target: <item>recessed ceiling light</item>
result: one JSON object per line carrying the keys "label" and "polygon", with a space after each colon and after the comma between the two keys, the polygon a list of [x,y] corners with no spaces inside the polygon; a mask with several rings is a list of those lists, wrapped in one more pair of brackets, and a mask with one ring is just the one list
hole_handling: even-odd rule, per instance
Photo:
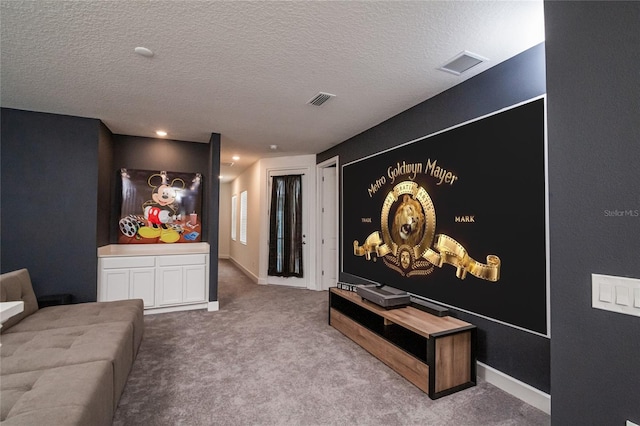
{"label": "recessed ceiling light", "polygon": [[271,150],[275,150],[279,147],[277,145],[273,144],[274,145],[270,145],[270,148]]}
{"label": "recessed ceiling light", "polygon": [[142,56],[148,57],[152,57],[154,54],[150,49],[143,47],[136,47],[134,50],[134,52]]}
{"label": "recessed ceiling light", "polygon": [[219,175],[219,179],[223,179],[223,175]]}
{"label": "recessed ceiling light", "polygon": [[157,135],[162,137],[167,136],[167,132],[162,130],[160,130],[156,131],[156,133]]}
{"label": "recessed ceiling light", "polygon": [[233,156],[232,159],[232,160],[237,161],[241,158],[240,157],[236,155],[237,156]]}

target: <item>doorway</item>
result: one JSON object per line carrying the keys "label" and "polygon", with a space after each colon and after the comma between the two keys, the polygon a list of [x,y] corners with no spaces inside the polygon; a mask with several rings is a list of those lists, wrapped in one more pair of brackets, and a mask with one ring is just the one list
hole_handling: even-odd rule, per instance
{"label": "doorway", "polygon": [[301,277],[290,276],[286,277],[267,275],[267,283],[270,284],[307,288],[309,287],[309,276],[312,269],[310,263],[310,245],[307,244],[310,234],[310,225],[309,204],[307,201],[312,195],[309,190],[309,168],[297,168],[293,169],[269,169],[266,195],[269,194],[269,201],[267,215],[268,218],[271,213],[271,199],[273,180],[274,177],[290,175],[301,175],[302,199],[302,268],[303,272]]}
{"label": "doorway", "polygon": [[317,231],[318,239],[317,258],[318,264],[316,282],[316,290],[327,290],[331,287],[335,287],[338,280],[339,272],[338,268],[339,262],[339,231],[338,166],[339,158],[336,156],[317,165],[317,196],[318,210]]}

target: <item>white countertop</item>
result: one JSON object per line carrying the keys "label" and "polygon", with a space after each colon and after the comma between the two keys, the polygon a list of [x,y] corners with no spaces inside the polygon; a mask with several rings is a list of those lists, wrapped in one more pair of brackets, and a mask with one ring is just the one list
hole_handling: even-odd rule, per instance
{"label": "white countertop", "polygon": [[3,323],[11,317],[20,313],[24,310],[24,301],[13,301],[9,302],[0,302],[0,323]]}
{"label": "white countertop", "polygon": [[210,250],[209,244],[204,241],[199,243],[153,244],[114,244],[103,246],[98,248],[98,257],[136,256],[157,255],[192,254],[208,254]]}

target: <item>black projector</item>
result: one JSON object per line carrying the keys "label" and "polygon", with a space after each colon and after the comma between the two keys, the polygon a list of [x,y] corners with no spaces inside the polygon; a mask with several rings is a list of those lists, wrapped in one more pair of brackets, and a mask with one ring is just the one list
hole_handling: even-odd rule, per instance
{"label": "black projector", "polygon": [[357,285],[356,290],[357,294],[364,299],[387,309],[404,307],[410,305],[410,297],[407,292],[388,286],[366,285]]}

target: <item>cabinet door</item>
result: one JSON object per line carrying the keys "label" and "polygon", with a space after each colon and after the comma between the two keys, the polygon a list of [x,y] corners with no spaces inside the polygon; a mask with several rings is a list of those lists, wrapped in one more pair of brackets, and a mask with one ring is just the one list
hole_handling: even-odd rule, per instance
{"label": "cabinet door", "polygon": [[158,268],[157,287],[157,295],[156,304],[161,306],[168,305],[173,305],[182,303],[183,299],[183,268],[178,266],[174,267],[164,267]]}
{"label": "cabinet door", "polygon": [[184,287],[183,300],[185,303],[206,301],[206,269],[205,265],[192,265],[184,267]]}
{"label": "cabinet door", "polygon": [[103,270],[101,276],[100,301],[109,301],[129,299],[129,293],[130,271],[127,269],[111,269],[109,270]]}
{"label": "cabinet door", "polygon": [[135,299],[143,299],[145,308],[149,308],[155,306],[155,268],[138,268],[130,270],[130,298]]}

